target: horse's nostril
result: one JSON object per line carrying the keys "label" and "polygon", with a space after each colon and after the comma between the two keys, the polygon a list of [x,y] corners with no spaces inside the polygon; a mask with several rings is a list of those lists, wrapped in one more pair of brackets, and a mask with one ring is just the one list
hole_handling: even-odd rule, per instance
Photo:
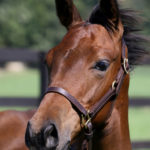
{"label": "horse's nostril", "polygon": [[45,145],[44,141],[42,137],[43,134],[41,132],[37,133],[34,133],[30,123],[29,121],[28,123],[25,135],[25,142],[27,147],[31,149],[33,149],[35,146],[38,150],[39,147],[43,147]]}
{"label": "horse's nostril", "polygon": [[49,135],[53,132],[54,128],[54,125],[49,125],[44,131],[44,136],[48,136]]}
{"label": "horse's nostril", "polygon": [[44,148],[54,150],[58,145],[58,135],[56,127],[52,124],[49,125],[45,128],[41,129],[41,132],[37,133],[34,133],[31,126],[30,121],[27,126],[25,137],[25,142],[28,147],[28,148],[33,149],[33,148],[40,149],[46,149]]}
{"label": "horse's nostril", "polygon": [[25,136],[25,142],[28,147],[31,145],[30,140],[31,135],[32,137],[30,129],[31,126],[29,122],[28,122],[26,131]]}
{"label": "horse's nostril", "polygon": [[51,148],[52,149],[57,147],[58,143],[58,135],[56,127],[52,124],[51,124],[47,127],[46,128],[44,131],[45,146],[48,148]]}

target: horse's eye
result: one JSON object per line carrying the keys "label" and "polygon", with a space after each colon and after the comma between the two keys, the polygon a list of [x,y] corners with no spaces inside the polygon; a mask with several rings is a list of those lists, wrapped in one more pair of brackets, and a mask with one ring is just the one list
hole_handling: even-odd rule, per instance
{"label": "horse's eye", "polygon": [[96,69],[100,71],[104,71],[102,72],[106,71],[110,64],[109,61],[105,60],[100,60],[102,61],[97,62],[94,67]]}

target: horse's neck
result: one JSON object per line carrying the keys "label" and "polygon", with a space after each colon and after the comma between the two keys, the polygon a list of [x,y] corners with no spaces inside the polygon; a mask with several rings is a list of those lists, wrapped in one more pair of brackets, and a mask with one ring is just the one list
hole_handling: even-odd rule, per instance
{"label": "horse's neck", "polygon": [[128,125],[127,116],[121,117],[121,114],[118,113],[117,110],[114,110],[112,114],[113,119],[110,119],[110,121],[107,126],[102,130],[104,131],[98,131],[103,133],[102,135],[104,136],[98,137],[96,135],[93,141],[93,150],[131,150],[131,146],[130,142],[129,133]]}
{"label": "horse's neck", "polygon": [[128,82],[129,78],[127,77],[124,82],[119,95],[115,103],[112,113],[110,117],[107,121],[107,124],[103,130],[102,130],[98,132],[105,133],[100,137],[98,138],[96,135],[93,141],[93,150],[131,150],[131,146],[129,134],[128,119]]}

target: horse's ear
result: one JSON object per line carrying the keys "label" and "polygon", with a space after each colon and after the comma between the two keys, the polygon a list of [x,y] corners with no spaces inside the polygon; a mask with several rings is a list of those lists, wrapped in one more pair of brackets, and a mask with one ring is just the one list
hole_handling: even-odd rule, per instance
{"label": "horse's ear", "polygon": [[96,7],[92,13],[89,20],[90,20],[91,23],[95,23],[104,25],[106,27],[110,28],[115,27],[113,28],[117,29],[119,21],[119,10],[117,0],[100,0],[99,4]]}
{"label": "horse's ear", "polygon": [[55,0],[56,4],[56,8],[57,14],[59,18],[61,23],[68,29],[73,25],[81,21],[82,20],[79,13],[78,13],[77,9],[73,3],[73,0]]}
{"label": "horse's ear", "polygon": [[108,19],[110,21],[117,27],[119,20],[119,10],[117,2],[117,0],[101,0],[100,3],[100,8],[101,10]]}

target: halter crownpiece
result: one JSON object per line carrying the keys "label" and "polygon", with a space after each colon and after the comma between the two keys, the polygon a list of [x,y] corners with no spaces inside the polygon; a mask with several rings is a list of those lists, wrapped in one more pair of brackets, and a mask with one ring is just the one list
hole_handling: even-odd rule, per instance
{"label": "halter crownpiece", "polygon": [[82,145],[82,150],[90,150],[92,149],[92,145],[93,131],[92,122],[93,118],[95,118],[98,112],[106,105],[108,101],[113,100],[115,100],[119,93],[124,79],[125,75],[129,73],[129,67],[128,58],[126,58],[126,45],[124,39],[122,41],[122,47],[121,66],[119,71],[117,75],[115,80],[113,81],[112,85],[106,93],[90,110],[86,110],[79,102],[78,100],[68,93],[65,89],[58,87],[49,87],[46,92],[46,94],[49,93],[57,93],[65,97],[71,104],[73,108],[78,114],[80,118],[81,126],[84,132],[85,138]]}

